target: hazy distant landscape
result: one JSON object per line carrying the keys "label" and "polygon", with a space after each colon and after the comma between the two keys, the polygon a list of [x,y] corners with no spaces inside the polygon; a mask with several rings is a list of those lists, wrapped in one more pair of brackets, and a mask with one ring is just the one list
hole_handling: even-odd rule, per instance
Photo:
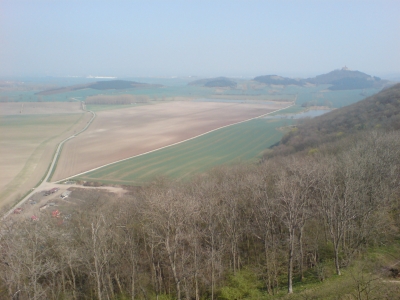
{"label": "hazy distant landscape", "polygon": [[[393,82],[343,68],[313,78],[303,79],[291,79],[273,75],[259,76],[252,79],[230,79],[223,77],[199,79],[192,81],[188,78],[154,81],[150,84],[141,81],[110,79],[66,86],[55,86],[49,82],[2,81],[0,95],[1,135],[2,169],[8,171],[3,173],[0,189],[0,205],[5,213],[3,220],[20,222],[26,219],[47,223],[45,211],[49,205],[56,206],[56,210],[47,209],[63,224],[69,224],[71,216],[77,221],[77,213],[96,198],[96,211],[119,204],[111,199],[116,197],[126,205],[135,200],[129,199],[141,195],[146,203],[151,200],[154,188],[163,194],[165,184],[175,190],[212,181],[227,180],[224,193],[231,193],[238,188],[242,189],[243,180],[248,181],[247,168],[256,168],[253,172],[259,173],[265,167],[271,175],[282,167],[266,167],[272,164],[281,164],[279,156],[294,156],[285,176],[266,180],[283,181],[284,189],[275,191],[286,197],[287,180],[292,172],[300,172],[298,181],[311,180],[308,184],[316,184],[304,173],[303,167],[314,173],[312,164],[326,164],[319,161],[319,151],[329,153],[332,147],[347,147],[347,139],[359,139],[370,130],[399,129],[398,86]],[[218,292],[219,297],[234,299],[224,294],[237,287],[226,281]],[[255,230],[241,211],[238,221]],[[252,180],[244,185],[251,187],[252,193],[259,193],[257,184]],[[266,286],[268,293],[278,288],[279,280]],[[244,196],[234,205],[260,205],[248,202]],[[154,211],[136,204],[141,209],[141,218]],[[236,187],[232,186],[231,175],[242,178]],[[286,219],[286,209],[283,205],[276,213]],[[236,254],[232,258],[236,269],[241,265]],[[312,193],[310,187],[299,185],[303,193]],[[286,251],[274,245],[271,252],[279,256],[275,251]],[[339,258],[335,258],[336,273],[339,274]],[[191,202],[186,202],[180,210],[186,211]],[[244,269],[241,276],[255,276]],[[303,219],[309,211],[297,211]],[[68,83],[69,79],[57,79],[59,84]],[[395,179],[393,192],[397,193],[398,184]],[[293,288],[293,283],[288,282],[289,293]],[[293,281],[293,268],[288,274]],[[259,293],[261,289],[254,289],[252,293]],[[280,264],[286,260],[276,258]],[[389,294],[396,292],[390,287]],[[284,222],[282,226],[293,226]],[[310,160],[318,159],[310,165]],[[198,199],[198,204],[206,199]]]}
{"label": "hazy distant landscape", "polygon": [[[230,79],[223,77],[193,80],[189,79],[168,79],[168,86],[161,78],[159,83],[145,83],[137,81],[110,79],[81,84],[75,79],[76,84],[41,90],[52,83],[43,78],[35,84],[31,83],[6,81],[1,84],[6,87],[0,92],[2,114],[22,118],[29,118],[33,114],[43,114],[56,115],[60,113],[84,114],[87,106],[95,111],[99,112],[93,124],[83,134],[64,145],[52,174],[52,179],[56,181],[89,171],[95,168],[164,147],[224,126],[256,117],[287,107],[296,108],[300,112],[315,107],[320,110],[342,107],[356,102],[360,99],[375,93],[380,89],[391,84],[390,81],[379,79],[361,72],[343,68],[313,78],[292,80],[277,76],[259,76],[252,79]],[[136,169],[134,163],[127,172],[135,174],[118,179],[108,177],[108,182],[117,182],[134,185],[142,182],[142,178],[152,179],[158,176],[170,176],[174,174],[179,178],[205,171],[217,165],[247,159],[253,160],[261,157],[263,150],[278,142],[285,132],[284,128],[293,124],[295,116],[256,123],[267,135],[264,139],[257,134],[242,133],[244,139],[253,138],[244,142],[239,133],[227,139],[221,136],[215,143],[220,144],[224,152],[236,150],[229,155],[221,155],[220,151],[210,151],[210,147],[195,146],[199,149],[203,149],[207,152],[198,151],[191,160],[198,162],[192,166],[183,167],[189,164],[185,155],[162,158],[172,162],[167,165],[160,160],[158,164],[167,166],[154,168],[154,162],[149,163],[149,169],[142,165]],[[2,205],[15,201],[29,190],[22,191],[17,185],[18,195],[14,200],[16,191],[6,193],[8,198],[1,193]],[[165,114],[166,110],[180,105],[185,108],[179,109],[180,113],[171,115]],[[17,174],[3,181],[4,186],[10,186],[12,181],[21,181]],[[365,88],[360,88],[359,83],[354,83],[354,79],[374,83]],[[118,120],[124,129],[117,131],[113,125]],[[191,133],[189,119],[199,128]],[[166,128],[173,125],[177,127],[164,134],[162,127]],[[103,175],[97,179],[104,181],[106,177],[103,169],[96,173]],[[248,144],[254,144],[253,156],[249,155]],[[89,138],[102,132],[96,143]],[[67,83],[69,79],[58,79],[58,84]],[[246,146],[240,149],[231,143],[238,143]],[[89,174],[78,179],[97,178]],[[338,81],[344,83],[343,89],[339,89]],[[28,182],[29,174],[21,173]],[[52,106],[61,107],[56,110],[48,110]],[[179,145],[175,151],[180,148],[185,149],[187,145]],[[259,142],[265,148],[256,148]],[[5,118],[3,126],[9,126]],[[235,125],[238,129],[247,125]],[[75,111],[71,111],[68,107],[75,107]],[[31,175],[37,177],[32,168]],[[205,113],[201,117],[202,106]],[[3,159],[10,160],[6,154]],[[48,168],[43,165],[42,172]],[[134,133],[135,139],[129,138]],[[137,111],[138,116],[131,114]],[[136,121],[128,121],[131,117]],[[140,119],[140,114],[146,117]],[[189,118],[184,121],[186,114]]]}
{"label": "hazy distant landscape", "polygon": [[235,300],[312,299],[345,300],[400,299],[400,42],[398,38],[400,2],[389,0],[374,1],[296,0],[279,1],[195,0],[191,1],[137,0],[130,1],[88,0],[82,1],[2,0],[0,9],[0,299],[21,300]]}

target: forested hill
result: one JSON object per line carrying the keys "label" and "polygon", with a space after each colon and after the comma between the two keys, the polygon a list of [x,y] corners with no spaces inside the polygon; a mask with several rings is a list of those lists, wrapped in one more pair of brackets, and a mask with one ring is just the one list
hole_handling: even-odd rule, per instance
{"label": "forested hill", "polygon": [[[328,84],[340,79],[347,78],[353,78],[366,79],[371,78],[371,76],[362,72],[349,70],[347,68],[343,68],[341,69],[332,71],[326,74],[322,74],[317,76],[313,78],[308,78],[307,81],[310,82],[318,84]],[[376,79],[379,80],[378,76]]]}
{"label": "forested hill", "polygon": [[306,82],[304,80],[294,79],[284,77],[275,75],[266,75],[264,76],[258,76],[253,79],[255,81],[256,81],[267,84],[282,85],[304,85]]}
{"label": "forested hill", "polygon": [[273,75],[257,76],[252,80],[266,84],[283,85],[301,85],[314,84],[318,85],[323,84],[329,84],[328,89],[333,90],[363,89],[366,88],[381,88],[388,84],[388,81],[375,76],[372,76],[362,72],[350,70],[346,67],[341,68],[343,69],[334,70],[328,73],[319,75],[313,78],[301,79],[294,79]]}
{"label": "forested hill", "polygon": [[337,70],[332,71],[326,74],[319,75],[313,78],[306,79],[307,82],[315,84],[332,84],[328,89],[334,90],[357,89],[369,88],[374,87],[380,87],[384,85],[387,81],[383,81],[378,77],[369,75],[359,71],[354,71],[347,69],[345,66],[343,69]]}
{"label": "forested hill", "polygon": [[132,81],[120,80],[111,80],[107,81],[99,81],[92,83],[77,85],[63,87],[42,91],[35,94],[38,95],[49,95],[69,92],[79,90],[92,88],[91,89],[101,90],[118,89],[148,88],[155,88],[162,87],[162,85],[156,84],[150,84]]}
{"label": "forested hill", "polygon": [[294,129],[284,137],[276,150],[277,153],[286,153],[300,151],[308,148],[312,148],[321,143],[334,140],[356,132],[372,128],[384,130],[400,130],[400,84],[397,84],[372,96],[349,106],[338,109],[319,117],[307,121]]}
{"label": "forested hill", "polygon": [[209,87],[221,87],[232,88],[236,88],[237,84],[236,82],[228,78],[224,77],[220,77],[216,78],[209,78],[197,80],[189,83],[188,85],[200,86]]}

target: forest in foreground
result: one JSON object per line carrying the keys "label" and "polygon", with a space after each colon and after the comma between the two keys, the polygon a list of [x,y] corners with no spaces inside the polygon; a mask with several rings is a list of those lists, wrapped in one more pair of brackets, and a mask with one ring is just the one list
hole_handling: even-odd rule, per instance
{"label": "forest in foreground", "polygon": [[220,167],[186,182],[177,182],[161,178],[116,200],[109,193],[91,192],[69,219],[61,223],[55,218],[43,218],[38,222],[2,222],[0,234],[0,298],[9,299],[265,299],[283,298],[292,299],[396,299],[400,293],[398,277],[400,266],[399,244],[400,212],[400,85],[396,85],[358,103],[306,122],[286,135],[279,146],[267,152],[262,162],[255,165],[243,164]]}

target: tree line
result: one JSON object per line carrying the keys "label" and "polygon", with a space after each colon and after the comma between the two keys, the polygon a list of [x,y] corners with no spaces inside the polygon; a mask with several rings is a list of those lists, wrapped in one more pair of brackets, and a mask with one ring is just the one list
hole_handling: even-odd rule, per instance
{"label": "tree line", "polygon": [[143,95],[142,95],[120,94],[122,95],[100,95],[88,96],[84,102],[88,105],[124,105],[140,103],[146,103],[150,100],[149,96]]}

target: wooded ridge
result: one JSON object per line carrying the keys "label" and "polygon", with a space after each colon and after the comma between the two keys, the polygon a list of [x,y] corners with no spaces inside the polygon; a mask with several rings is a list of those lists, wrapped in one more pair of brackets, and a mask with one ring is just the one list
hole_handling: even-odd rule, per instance
{"label": "wooded ridge", "polygon": [[344,67],[344,68],[332,71],[328,73],[319,75],[315,77],[306,79],[300,78],[295,79],[274,75],[270,75],[258,76],[253,79],[255,81],[270,85],[296,85],[305,86],[310,84],[314,84],[318,85],[323,84],[327,84],[332,85],[327,89],[334,90],[363,89],[375,87],[376,88],[381,88],[388,84],[388,80],[382,80],[378,77],[369,75],[359,71],[354,71]]}

